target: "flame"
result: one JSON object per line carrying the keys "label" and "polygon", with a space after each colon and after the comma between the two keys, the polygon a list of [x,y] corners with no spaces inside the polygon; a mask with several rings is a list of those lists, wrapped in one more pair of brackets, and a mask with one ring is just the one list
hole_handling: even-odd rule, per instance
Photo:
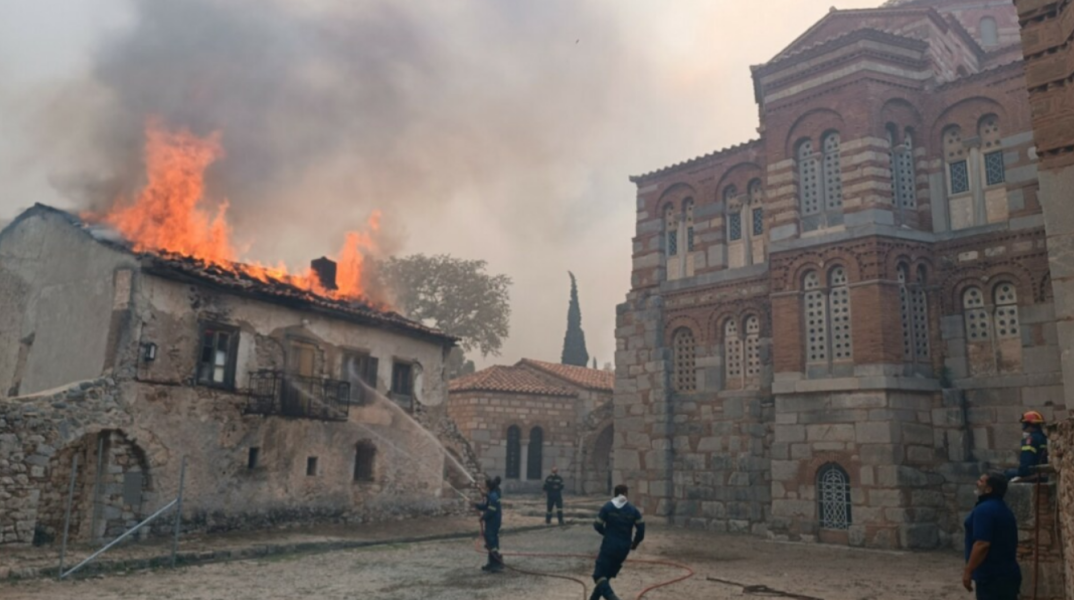
{"label": "flame", "polygon": [[118,199],[107,213],[100,215],[90,213],[82,215],[83,220],[107,223],[127,239],[136,252],[180,255],[267,283],[284,283],[331,299],[370,301],[362,283],[367,270],[367,257],[377,249],[376,239],[380,228],[381,212],[373,211],[365,231],[349,231],[337,257],[337,290],[327,290],[309,267],[298,273],[291,273],[283,262],[268,266],[255,262],[239,262],[238,253],[232,239],[232,228],[227,221],[228,201],[222,200],[212,209],[206,196],[205,171],[211,164],[225,156],[219,131],[202,138],[185,129],[169,131],[156,119],[149,119],[146,128],[145,162],[148,182],[133,201]]}

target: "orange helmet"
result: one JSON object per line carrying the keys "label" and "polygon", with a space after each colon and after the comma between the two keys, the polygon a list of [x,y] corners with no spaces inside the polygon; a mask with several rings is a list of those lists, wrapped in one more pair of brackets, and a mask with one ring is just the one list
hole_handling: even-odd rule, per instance
{"label": "orange helmet", "polygon": [[1022,416],[1020,422],[1024,424],[1035,424],[1039,425],[1044,423],[1044,418],[1039,412],[1035,411],[1026,411]]}

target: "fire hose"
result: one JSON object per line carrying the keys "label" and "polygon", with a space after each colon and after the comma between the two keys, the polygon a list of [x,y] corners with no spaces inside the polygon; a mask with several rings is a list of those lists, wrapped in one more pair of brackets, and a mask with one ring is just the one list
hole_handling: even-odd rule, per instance
{"label": "fire hose", "polygon": [[[669,561],[646,559],[632,559],[628,558],[625,562],[635,564],[643,564],[668,567],[682,570],[686,573],[675,578],[648,586],[638,593],[634,600],[640,600],[651,591],[683,581],[691,577],[695,574],[691,568],[682,564]],[[596,556],[590,554],[574,553],[509,552],[500,552],[501,556],[523,557],[530,558],[577,558],[595,560]],[[582,598],[587,599],[587,585],[584,580],[561,574],[527,570],[504,563],[504,567],[515,572],[529,575],[569,580],[579,584],[582,588]],[[485,551],[481,543],[484,538],[485,530],[485,522],[480,520],[480,537],[475,540],[475,552],[481,553]]]}

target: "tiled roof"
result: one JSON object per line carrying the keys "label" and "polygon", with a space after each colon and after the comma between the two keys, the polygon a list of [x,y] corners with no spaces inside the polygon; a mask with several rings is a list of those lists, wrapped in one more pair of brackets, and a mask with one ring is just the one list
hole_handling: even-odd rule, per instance
{"label": "tiled roof", "polygon": [[634,183],[639,183],[654,176],[664,174],[682,168],[693,166],[701,162],[748,148],[752,145],[760,143],[761,139],[756,139],[741,143],[700,156],[668,166],[640,175],[630,176],[629,180]]}
{"label": "tiled roof", "polygon": [[458,340],[440,331],[408,319],[397,313],[380,309],[359,301],[339,300],[318,295],[285,282],[274,280],[267,282],[248,276],[239,270],[229,270],[191,257],[173,253],[135,252],[129,243],[111,230],[84,222],[71,213],[42,204],[35,204],[32,208],[22,213],[8,227],[36,213],[56,214],[87,233],[99,243],[137,257],[144,271],[158,276],[190,280],[227,289],[234,293],[301,310],[313,310],[343,319],[430,339],[448,346]]}
{"label": "tiled roof", "polygon": [[496,365],[455,379],[449,382],[449,393],[455,393],[477,391],[525,394],[566,397],[575,397],[577,393],[567,388],[552,385],[547,383],[527,369],[517,366],[504,366]]}
{"label": "tiled roof", "polygon": [[530,359],[522,359],[518,364],[532,367],[585,389],[606,392],[613,392],[615,376],[614,372],[562,364],[552,363]]}

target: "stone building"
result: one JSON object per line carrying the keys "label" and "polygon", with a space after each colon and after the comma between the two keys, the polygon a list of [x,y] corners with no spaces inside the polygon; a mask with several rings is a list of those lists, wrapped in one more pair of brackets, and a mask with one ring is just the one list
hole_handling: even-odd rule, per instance
{"label": "stone building", "polygon": [[[446,471],[444,450],[411,417],[436,422],[447,396],[442,364],[455,339],[389,312],[313,294],[283,283],[262,281],[182,256],[132,252],[124,242],[63,212],[37,204],[0,232],[0,384],[8,396],[0,401],[0,543],[46,543],[62,531],[72,460],[78,455],[71,532],[75,539],[96,540],[117,534],[176,497],[182,458],[187,459],[182,516],[189,526],[212,530],[260,526],[305,519],[361,519],[439,509]],[[330,260],[317,261],[321,280],[329,288],[334,276]]]}
{"label": "stone building", "polygon": [[1052,419],[1065,417],[1059,342],[1042,211],[1053,192],[1040,181],[1016,13],[1010,2],[971,0],[908,0],[866,10],[833,10],[770,61],[751,69],[761,121],[757,139],[633,178],[638,190],[631,292],[618,308],[615,398],[615,475],[634,486],[643,509],[679,523],[795,539],[889,548],[959,545],[961,517],[973,504],[972,482],[984,468],[1013,464],[1019,444],[1019,414],[1030,407]]}
{"label": "stone building", "polygon": [[612,396],[615,373],[581,367],[524,359],[512,366],[493,366],[451,381],[449,385],[448,414],[470,444],[484,472],[503,477],[505,491],[538,492],[552,466],[558,466],[568,492],[608,494],[611,479],[613,427],[612,420]]}

